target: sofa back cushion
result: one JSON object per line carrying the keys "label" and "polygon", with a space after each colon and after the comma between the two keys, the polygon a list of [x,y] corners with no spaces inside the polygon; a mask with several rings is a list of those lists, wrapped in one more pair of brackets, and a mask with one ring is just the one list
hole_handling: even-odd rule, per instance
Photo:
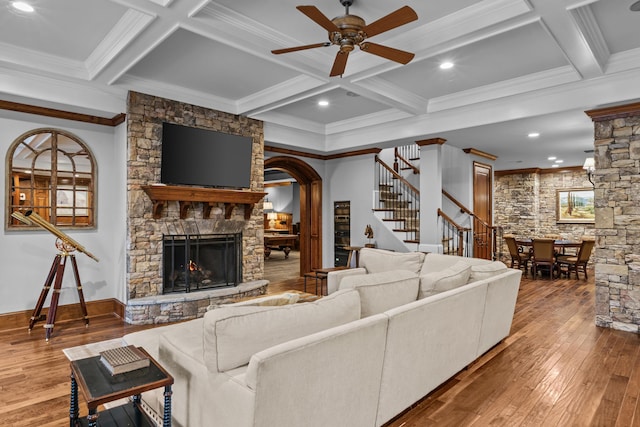
{"label": "sofa back cushion", "polygon": [[507,271],[507,266],[503,262],[499,261],[493,261],[493,262],[477,264],[471,266],[471,273],[469,278],[469,282],[473,282],[496,276],[503,273]]}
{"label": "sofa back cushion", "polygon": [[464,261],[459,261],[451,266],[442,270],[420,275],[420,298],[424,298],[438,293],[453,289],[466,284],[468,282],[471,272],[471,265]]}
{"label": "sofa back cushion", "polygon": [[277,306],[234,306],[222,307],[208,311],[204,317],[204,358],[208,369],[213,372],[224,372],[247,364],[254,353],[284,342],[359,319],[360,315],[360,299],[357,291],[350,289],[337,292],[314,302]]}
{"label": "sofa back cushion", "polygon": [[419,274],[425,254],[421,252],[409,252],[405,253],[388,251],[386,250],[367,248],[360,249],[360,267],[364,267],[368,273],[377,273],[395,270],[407,270]]}
{"label": "sofa back cushion", "polygon": [[360,295],[361,307],[361,317],[365,317],[380,313],[390,309],[416,300],[418,296],[419,286],[419,278],[417,274],[406,270],[394,270],[378,273],[350,276],[343,278],[340,284],[340,289],[344,289],[355,288]]}

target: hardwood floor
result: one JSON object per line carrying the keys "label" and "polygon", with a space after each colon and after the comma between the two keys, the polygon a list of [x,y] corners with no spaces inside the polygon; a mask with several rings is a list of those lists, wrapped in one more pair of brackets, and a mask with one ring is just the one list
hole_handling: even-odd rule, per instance
{"label": "hardwood floor", "polygon": [[[640,335],[594,327],[594,281],[592,273],[589,280],[533,280],[526,278],[522,281],[511,336],[396,419],[389,423],[387,427],[444,426],[632,426],[640,424]],[[55,426],[68,425],[69,385],[69,365],[61,350],[68,347],[119,337],[142,327],[126,325],[114,315],[92,318],[89,328],[85,328],[82,321],[59,322],[49,343],[45,343],[43,330],[37,326],[30,336],[25,328],[0,332],[0,426],[34,425]],[[270,292],[287,289],[302,289],[302,279],[289,279],[286,283],[270,285]],[[81,396],[81,414],[87,414]]]}

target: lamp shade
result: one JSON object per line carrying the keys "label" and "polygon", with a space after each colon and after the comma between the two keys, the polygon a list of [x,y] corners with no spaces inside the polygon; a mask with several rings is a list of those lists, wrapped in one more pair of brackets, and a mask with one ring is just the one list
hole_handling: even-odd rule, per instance
{"label": "lamp shade", "polygon": [[277,213],[273,212],[269,212],[271,213],[267,213],[267,219],[270,220],[277,220]]}
{"label": "lamp shade", "polygon": [[595,169],[595,162],[593,157],[588,157],[590,158],[586,158],[584,163],[583,168],[584,169],[588,171],[594,171]]}
{"label": "lamp shade", "polygon": [[265,201],[263,204],[263,208],[265,211],[268,210],[273,210],[273,203],[269,201]]}

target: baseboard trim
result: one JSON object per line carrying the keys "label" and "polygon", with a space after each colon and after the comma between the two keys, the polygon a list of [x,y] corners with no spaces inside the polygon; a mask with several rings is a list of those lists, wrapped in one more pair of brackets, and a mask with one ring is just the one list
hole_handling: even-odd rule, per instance
{"label": "baseboard trim", "polygon": [[[92,301],[86,303],[89,318],[106,315],[115,315],[121,318],[124,318],[125,307],[123,303],[114,298],[102,300]],[[27,329],[33,310],[25,310],[25,311],[2,314],[0,314],[0,331],[23,328]],[[81,307],[79,303],[64,305],[58,306],[56,314],[56,322],[79,320],[83,319]],[[40,314],[46,316],[48,312],[48,307],[44,307]],[[38,322],[38,324],[44,324],[44,322]]]}

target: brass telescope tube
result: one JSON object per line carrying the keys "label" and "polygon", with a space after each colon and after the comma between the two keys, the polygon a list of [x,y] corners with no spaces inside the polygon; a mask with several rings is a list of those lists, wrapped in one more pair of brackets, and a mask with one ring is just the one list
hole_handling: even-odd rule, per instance
{"label": "brass telescope tube", "polygon": [[34,211],[28,210],[24,215],[18,212],[11,213],[13,217],[29,225],[34,223],[50,232],[67,244],[71,245],[97,262],[100,260],[92,254],[80,244],[54,225],[47,221]]}

